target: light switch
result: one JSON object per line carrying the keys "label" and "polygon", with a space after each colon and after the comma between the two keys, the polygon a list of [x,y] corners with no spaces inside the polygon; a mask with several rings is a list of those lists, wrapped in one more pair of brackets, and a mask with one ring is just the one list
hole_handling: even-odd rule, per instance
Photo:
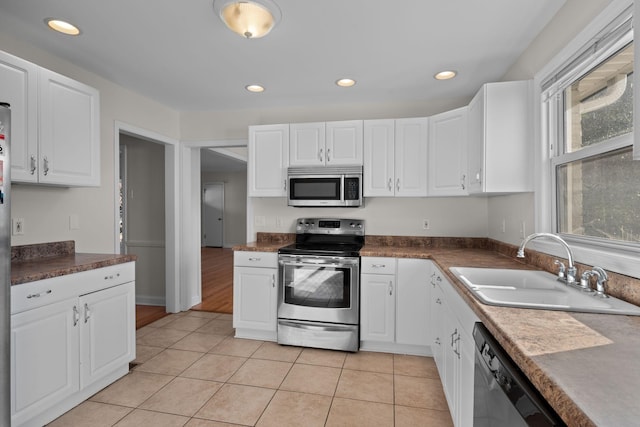
{"label": "light switch", "polygon": [[76,230],[80,229],[79,218],[80,217],[76,214],[71,214],[69,217],[69,229],[72,230]]}

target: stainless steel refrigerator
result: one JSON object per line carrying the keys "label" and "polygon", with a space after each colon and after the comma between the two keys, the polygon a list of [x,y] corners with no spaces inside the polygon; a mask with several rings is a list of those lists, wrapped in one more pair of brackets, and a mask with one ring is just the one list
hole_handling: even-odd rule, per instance
{"label": "stainless steel refrigerator", "polygon": [[0,305],[0,353],[0,426],[10,426],[10,272],[11,264],[10,219],[11,215],[10,206],[10,148],[11,113],[9,104],[0,102]]}

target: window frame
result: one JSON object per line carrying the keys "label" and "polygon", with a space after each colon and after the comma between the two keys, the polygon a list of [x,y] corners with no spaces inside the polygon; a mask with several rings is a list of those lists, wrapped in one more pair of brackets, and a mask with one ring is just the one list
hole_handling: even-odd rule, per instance
{"label": "window frame", "polygon": [[[613,1],[603,12],[549,62],[534,78],[536,134],[534,139],[540,142],[536,150],[535,167],[535,228],[537,232],[549,232],[561,235],[571,246],[577,261],[589,265],[598,265],[610,270],[640,278],[640,244],[630,242],[608,241],[597,238],[558,233],[556,166],[622,148],[633,146],[633,132],[572,152],[564,153],[564,103],[563,90],[633,40],[633,28],[621,32],[617,26],[633,15],[633,2],[629,0]],[[566,253],[555,244],[538,239],[531,246],[544,252],[561,257],[566,257]],[[598,50],[598,42],[607,46]]]}

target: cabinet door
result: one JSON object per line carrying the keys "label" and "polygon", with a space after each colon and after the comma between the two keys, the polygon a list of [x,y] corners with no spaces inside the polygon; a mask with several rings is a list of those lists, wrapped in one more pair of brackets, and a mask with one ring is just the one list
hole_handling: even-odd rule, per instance
{"label": "cabinet door", "polygon": [[100,162],[99,95],[97,90],[93,88],[48,70],[40,68],[39,88],[40,154],[38,173],[39,182],[43,183],[70,186],[100,186]]}
{"label": "cabinet door", "polygon": [[381,275],[363,274],[361,277],[361,324],[360,339],[363,341],[394,342],[395,338],[395,276],[391,275]]}
{"label": "cabinet door", "polygon": [[326,122],[326,150],[325,155],[326,165],[363,165],[363,122],[360,120],[352,121]]}
{"label": "cabinet door", "polygon": [[443,306],[443,340],[442,344],[443,350],[443,371],[444,375],[441,376],[443,387],[451,415],[455,425],[457,425],[458,401],[458,388],[456,383],[458,375],[457,371],[459,366],[458,356],[455,352],[457,343],[455,341],[458,335],[458,329],[457,320],[451,311],[450,307],[445,299]]}
{"label": "cabinet door", "polygon": [[443,358],[444,344],[444,324],[443,320],[444,314],[443,306],[444,302],[444,296],[442,291],[435,281],[434,275],[431,275],[431,281],[432,285],[431,292],[431,302],[430,309],[432,333],[432,342],[431,347],[434,359],[439,373],[442,378],[444,378],[444,362]]}
{"label": "cabinet door", "polygon": [[395,123],[395,197],[425,197],[427,194],[427,153],[428,131],[428,118],[416,118],[412,119],[398,119]]}
{"label": "cabinet door", "polygon": [[325,150],[325,122],[319,122],[317,123],[306,123],[290,124],[290,143],[289,166],[313,166],[324,165],[327,154]]}
{"label": "cabinet door", "polygon": [[394,195],[395,191],[395,120],[365,120],[363,126],[364,139],[363,148],[364,159],[363,172],[363,195],[366,197],[389,197]]}
{"label": "cabinet door", "polygon": [[20,313],[11,316],[11,401],[12,425],[18,425],[53,406],[79,390],[79,348],[79,310],[77,297]]}
{"label": "cabinet door", "polygon": [[237,328],[243,328],[276,332],[277,324],[277,268],[234,267],[233,326]]}
{"label": "cabinet door", "polygon": [[396,328],[396,343],[401,344],[418,345],[425,346],[430,345],[430,316],[429,312],[430,306],[430,286],[428,282],[431,269],[430,261],[418,259],[399,258],[397,263]]}
{"label": "cabinet door", "polygon": [[81,387],[85,387],[95,381],[111,373],[117,368],[126,364],[135,359],[135,300],[134,281],[83,296],[79,298],[81,314],[80,324],[81,328],[80,342],[81,364],[81,372],[80,377]]}
{"label": "cabinet door", "polygon": [[457,109],[440,114],[431,117],[429,126],[428,175],[429,196],[459,196],[468,194],[466,187],[467,163],[467,107]]}
{"label": "cabinet door", "polygon": [[0,101],[9,103],[11,107],[11,179],[15,182],[37,182],[37,177],[35,170],[38,153],[37,148],[38,143],[37,98],[38,67],[34,64],[0,51]]}
{"label": "cabinet door", "polygon": [[459,408],[458,412],[459,426],[473,426],[474,379],[475,357],[475,344],[471,336],[462,328],[460,332],[459,351],[460,355],[457,385],[459,389]]}
{"label": "cabinet door", "polygon": [[478,193],[483,191],[484,175],[484,142],[485,138],[484,129],[484,113],[485,109],[484,102],[484,91],[482,88],[472,100],[468,107],[468,179],[469,185],[468,189],[469,193]]}
{"label": "cabinet door", "polygon": [[286,197],[286,177],[289,155],[289,124],[277,125],[253,126],[249,127],[248,165],[249,197]]}

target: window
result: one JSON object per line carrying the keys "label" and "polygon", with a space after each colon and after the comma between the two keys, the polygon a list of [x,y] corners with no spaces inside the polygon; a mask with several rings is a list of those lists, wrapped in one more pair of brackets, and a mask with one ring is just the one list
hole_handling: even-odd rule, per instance
{"label": "window", "polygon": [[630,14],[626,16],[611,24],[596,42],[591,44],[561,67],[559,71],[542,84],[544,133],[548,134],[550,171],[549,191],[553,213],[552,229],[575,243],[634,246],[640,249],[640,163],[632,158],[633,136],[633,37]]}

